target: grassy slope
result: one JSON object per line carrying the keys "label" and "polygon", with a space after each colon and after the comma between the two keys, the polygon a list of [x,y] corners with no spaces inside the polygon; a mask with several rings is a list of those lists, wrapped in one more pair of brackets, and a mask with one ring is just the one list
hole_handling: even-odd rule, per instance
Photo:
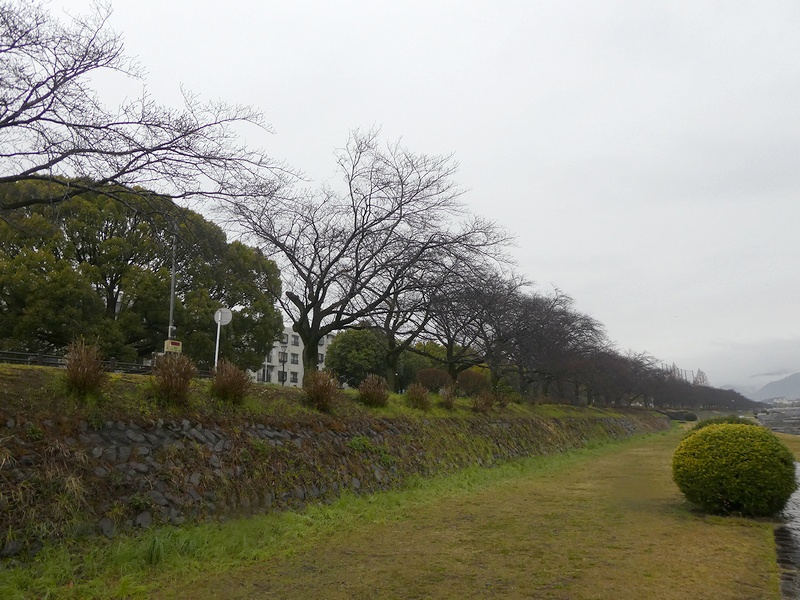
{"label": "grassy slope", "polygon": [[[332,598],[485,598],[779,598],[771,522],[701,516],[689,511],[671,480],[669,464],[678,432],[570,454],[532,459],[493,469],[471,469],[450,477],[420,482],[406,490],[365,497],[346,496],[333,505],[312,507],[303,513],[272,514],[243,521],[154,530],[134,539],[123,538],[90,546],[71,556],[65,548],[47,548],[32,568],[0,572],[0,597],[283,598],[309,597]],[[139,378],[117,377],[102,407],[77,403],[62,395],[55,370],[36,370],[37,392],[26,397],[19,393],[18,368],[0,367],[0,402],[7,413],[43,417],[58,413],[71,419],[144,414],[148,419],[168,415],[142,392]],[[263,414],[290,416],[306,412],[285,390],[263,387],[258,395],[250,399],[239,416]],[[217,410],[199,385],[189,408],[197,417]],[[572,408],[543,406],[530,408],[535,414],[561,416]],[[384,412],[388,414],[411,414],[397,397]],[[337,407],[341,416],[366,410],[348,401]],[[799,452],[800,441],[789,440]],[[530,409],[510,406],[509,411]]]}
{"label": "grassy slope", "polygon": [[[13,598],[5,584],[28,579],[29,598],[46,594],[43,573],[62,581],[56,595],[69,597],[214,598],[461,598],[626,599],[661,598],[778,599],[778,578],[771,522],[704,516],[690,511],[671,480],[670,459],[681,432],[672,432],[557,456],[529,459],[493,469],[470,469],[453,476],[420,482],[406,490],[361,497],[347,496],[331,506],[312,507],[301,514],[274,514],[243,521],[151,532],[136,540],[117,540],[111,547],[99,548],[79,565],[60,562],[54,554],[30,571],[0,574],[0,591]],[[72,568],[96,579],[70,588],[64,573]],[[30,580],[39,577],[40,588]]]}
{"label": "grassy slope", "polygon": [[328,537],[292,556],[279,556],[233,568],[222,574],[169,574],[155,597],[172,598],[455,598],[516,598],[591,599],[778,598],[778,579],[771,522],[699,516],[688,509],[671,480],[670,457],[679,435],[672,433],[588,453],[524,462],[488,487],[442,494],[432,501],[413,502],[402,497],[355,527]]}

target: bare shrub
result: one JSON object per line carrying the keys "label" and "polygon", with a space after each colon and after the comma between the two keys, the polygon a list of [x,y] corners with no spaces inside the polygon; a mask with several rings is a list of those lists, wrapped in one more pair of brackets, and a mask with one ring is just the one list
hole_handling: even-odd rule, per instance
{"label": "bare shrub", "polygon": [[491,409],[495,402],[495,398],[494,394],[488,391],[484,391],[472,399],[472,403],[471,407],[474,412],[483,413],[488,413]]}
{"label": "bare shrub", "polygon": [[431,368],[426,369],[422,369],[417,372],[417,382],[431,392],[437,392],[442,388],[452,384],[453,380],[447,372],[441,369]]}
{"label": "bare shrub", "polygon": [[387,382],[384,378],[374,374],[369,374],[362,382],[358,388],[359,398],[365,405],[376,407],[382,407],[387,405],[389,395]]}
{"label": "bare shrub", "polygon": [[231,404],[241,404],[250,389],[252,382],[250,375],[246,372],[227,360],[220,360],[214,372],[211,388],[211,395],[216,398],[224,402]]}
{"label": "bare shrub", "polygon": [[408,403],[412,408],[428,411],[431,407],[431,402],[428,391],[425,386],[418,383],[415,383],[410,385],[406,392],[406,399]]}
{"label": "bare shrub", "polygon": [[312,372],[307,374],[304,380],[303,388],[304,394],[304,402],[308,405],[322,412],[330,412],[333,406],[333,402],[338,392],[338,386],[336,381],[329,372],[322,372]]}
{"label": "bare shrub", "polygon": [[443,388],[440,393],[440,405],[444,408],[448,410],[452,410],[454,408],[457,395],[456,385],[450,385]]}
{"label": "bare shrub", "polygon": [[108,382],[109,376],[102,363],[102,357],[98,346],[86,342],[82,337],[69,345],[66,357],[66,364],[65,379],[67,391],[80,396],[96,395],[100,393]]}
{"label": "bare shrub", "polygon": [[458,387],[466,396],[471,397],[477,396],[482,392],[487,391],[490,387],[490,383],[485,374],[469,369],[459,373],[457,379]]}
{"label": "bare shrub", "polygon": [[174,405],[187,405],[191,381],[196,376],[197,370],[192,360],[184,355],[176,353],[166,353],[156,359],[153,370],[153,378],[155,393],[158,399],[167,404]]}

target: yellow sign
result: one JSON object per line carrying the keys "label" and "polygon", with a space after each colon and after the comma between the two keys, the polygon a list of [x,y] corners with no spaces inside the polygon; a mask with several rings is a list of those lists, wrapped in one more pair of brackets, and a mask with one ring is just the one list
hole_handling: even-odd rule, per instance
{"label": "yellow sign", "polygon": [[166,340],[164,344],[164,351],[169,352],[182,353],[182,342],[177,340]]}

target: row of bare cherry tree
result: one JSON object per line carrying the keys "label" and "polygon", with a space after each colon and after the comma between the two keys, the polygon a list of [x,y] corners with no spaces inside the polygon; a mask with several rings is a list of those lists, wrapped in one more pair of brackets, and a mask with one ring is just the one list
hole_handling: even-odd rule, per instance
{"label": "row of bare cherry tree", "polygon": [[327,333],[368,324],[386,334],[386,374],[391,380],[399,355],[427,340],[443,348],[443,366],[452,374],[477,364],[486,365],[495,384],[511,385],[521,393],[554,394],[583,402],[740,407],[747,401],[736,394],[686,382],[662,370],[646,355],[624,355],[614,349],[598,321],[575,310],[572,299],[561,291],[536,292],[513,267],[508,254],[510,236],[488,220],[470,214],[460,200],[462,191],[453,178],[458,167],[451,157],[414,154],[398,144],[382,144],[376,131],[354,132],[337,157],[341,185],[302,189],[293,170],[241,142],[236,134],[244,124],[268,130],[260,110],[217,102],[205,103],[187,92],[183,109],[164,108],[146,94],[113,110],[105,108],[90,85],[96,72],[110,70],[140,78],[141,69],[125,55],[120,36],[107,26],[110,8],[97,4],[90,14],[59,21],[41,3],[11,0],[0,5],[0,184],[15,184],[13,197],[0,189],[0,215],[40,204],[53,204],[92,190],[124,202],[134,188],[142,198],[183,200],[216,209],[229,226],[279,265],[284,288],[271,290],[306,345],[303,360],[307,373],[317,368],[317,344]]}

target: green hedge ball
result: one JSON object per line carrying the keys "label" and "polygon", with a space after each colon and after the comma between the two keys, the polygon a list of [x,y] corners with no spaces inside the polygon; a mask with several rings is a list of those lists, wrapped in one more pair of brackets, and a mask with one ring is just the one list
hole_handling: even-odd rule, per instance
{"label": "green hedge ball", "polygon": [[739,424],[716,424],[702,428],[682,441],[673,454],[673,479],[688,500],[708,512],[719,514],[737,514],[745,516],[773,516],[780,512],[796,488],[794,457],[787,447],[771,432],[765,428]]}

